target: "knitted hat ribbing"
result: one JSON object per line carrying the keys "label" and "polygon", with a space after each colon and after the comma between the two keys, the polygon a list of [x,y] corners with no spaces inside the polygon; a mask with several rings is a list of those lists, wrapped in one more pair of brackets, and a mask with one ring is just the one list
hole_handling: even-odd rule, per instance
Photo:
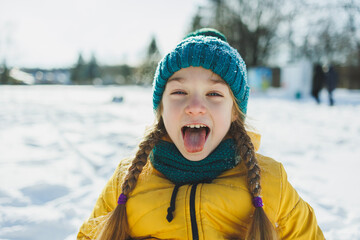
{"label": "knitted hat ribbing", "polygon": [[242,112],[246,115],[249,92],[249,87],[247,81],[246,65],[237,50],[233,48],[226,42],[226,37],[216,30],[206,29],[206,31],[200,30],[190,34],[182,41],[178,44],[176,48],[166,55],[159,63],[155,73],[153,84],[153,108],[156,110],[161,100],[168,79],[178,70],[192,66],[196,67],[200,66],[217,74],[227,83],[235,96],[239,107]]}

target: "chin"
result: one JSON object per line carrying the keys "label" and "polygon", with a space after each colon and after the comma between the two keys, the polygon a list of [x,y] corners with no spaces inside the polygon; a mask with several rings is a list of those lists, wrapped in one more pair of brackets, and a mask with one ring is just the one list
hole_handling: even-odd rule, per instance
{"label": "chin", "polygon": [[180,152],[187,160],[192,161],[200,161],[206,158],[214,149],[211,149],[211,146],[210,146],[207,141],[202,149],[202,150],[195,152],[191,152],[187,151],[183,143],[183,142],[177,146]]}
{"label": "chin", "polygon": [[190,161],[200,161],[207,157],[210,154],[208,154],[203,150],[199,152],[194,153],[190,153],[185,150],[185,153],[181,152],[184,157]]}

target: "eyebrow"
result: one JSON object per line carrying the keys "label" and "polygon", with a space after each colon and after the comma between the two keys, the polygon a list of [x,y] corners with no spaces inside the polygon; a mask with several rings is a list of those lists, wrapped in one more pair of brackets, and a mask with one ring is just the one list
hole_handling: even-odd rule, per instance
{"label": "eyebrow", "polygon": [[172,81],[177,81],[182,82],[186,79],[179,77],[176,77],[168,79],[167,83],[168,83]]}
{"label": "eyebrow", "polygon": [[210,81],[211,81],[215,84],[219,84],[217,83],[221,84],[225,84],[226,85],[225,81],[221,79],[210,79]]}
{"label": "eyebrow", "polygon": [[[208,79],[214,84],[222,84],[226,85],[225,81],[221,79]],[[168,79],[167,83],[168,81],[168,83],[173,81],[184,82],[185,79],[181,77],[176,77]]]}

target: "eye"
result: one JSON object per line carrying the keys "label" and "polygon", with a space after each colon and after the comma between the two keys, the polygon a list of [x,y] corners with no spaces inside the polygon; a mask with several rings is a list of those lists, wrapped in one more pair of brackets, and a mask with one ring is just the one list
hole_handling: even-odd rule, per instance
{"label": "eye", "polygon": [[207,96],[214,97],[223,97],[223,95],[217,92],[211,92],[207,94]]}
{"label": "eye", "polygon": [[178,90],[173,92],[172,91],[171,95],[186,95],[186,93],[184,91]]}

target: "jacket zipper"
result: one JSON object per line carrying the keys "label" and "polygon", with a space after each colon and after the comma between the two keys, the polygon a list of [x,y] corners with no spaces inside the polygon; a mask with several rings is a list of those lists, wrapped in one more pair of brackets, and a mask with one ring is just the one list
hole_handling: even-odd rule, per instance
{"label": "jacket zipper", "polygon": [[190,196],[190,210],[191,224],[193,240],[199,240],[198,225],[197,227],[196,216],[195,203],[195,199],[197,184],[193,184],[195,185],[192,185]]}

